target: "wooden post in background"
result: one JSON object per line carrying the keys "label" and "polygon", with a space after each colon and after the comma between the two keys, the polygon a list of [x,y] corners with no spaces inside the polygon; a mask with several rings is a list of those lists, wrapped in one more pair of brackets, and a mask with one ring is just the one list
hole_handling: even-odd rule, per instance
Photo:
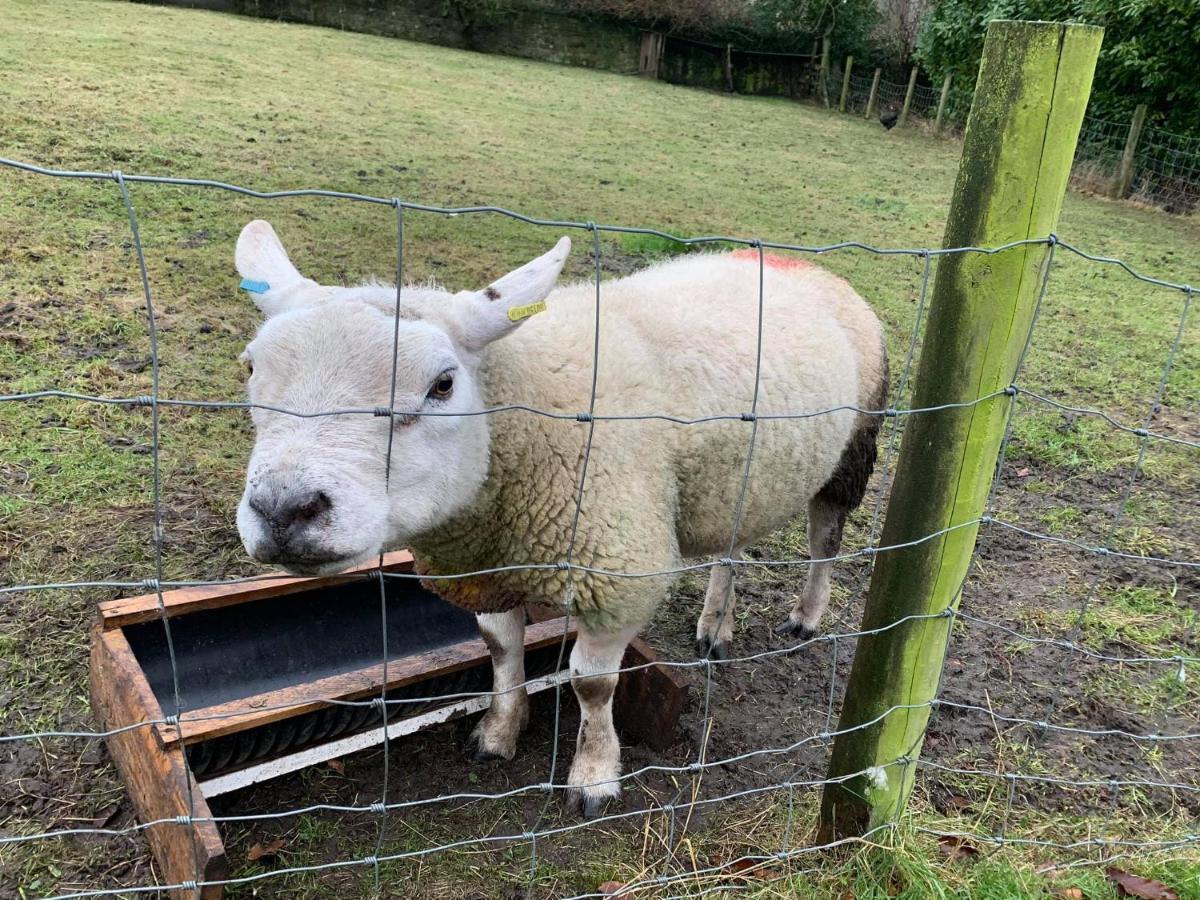
{"label": "wooden post in background", "polygon": [[1123,199],[1128,196],[1133,181],[1137,147],[1147,114],[1147,104],[1139,104],[1135,109],[1116,177],[1114,179],[1111,195],[1114,199]]}
{"label": "wooden post in background", "polygon": [[827,34],[822,40],[822,45],[820,65],[818,90],[822,102],[826,107],[830,107],[830,102],[828,86],[830,74],[830,57],[831,41]]}
{"label": "wooden post in background", "polygon": [[643,32],[639,60],[639,75],[651,79],[657,79],[665,41],[664,35],[656,32]]}
{"label": "wooden post in background", "polygon": [[937,109],[935,124],[935,131],[940,134],[942,130],[944,122],[944,115],[951,85],[952,76],[948,73],[944,78]]}
{"label": "wooden post in background", "polygon": [[913,66],[911,71],[901,112],[897,124],[898,127],[903,127],[906,123],[915,89],[918,72],[918,66]]}
{"label": "wooden post in background", "polygon": [[845,112],[847,104],[853,61],[853,56],[847,56],[845,63],[841,90],[839,102],[839,112]]}
{"label": "wooden post in background", "polygon": [[[960,403],[964,405],[907,418],[880,546],[913,545],[878,553],[860,628],[871,633],[859,638],[822,801],[819,841],[862,835],[895,819],[907,803],[953,620],[943,613],[956,608],[993,478],[1011,397],[1002,395],[981,400],[1011,384],[1029,329],[1050,250],[1046,243],[1034,243],[993,255],[953,254],[940,258],[910,407]],[[993,21],[989,27],[944,239],[944,247],[989,246],[1052,234],[1058,221],[1103,33],[1098,27],[1036,22]]]}
{"label": "wooden post in background", "polygon": [[726,87],[729,92],[734,92],[734,86],[732,66],[732,45],[727,43],[725,48],[724,65],[724,74],[726,83]]}
{"label": "wooden post in background", "polygon": [[865,119],[871,119],[876,112],[875,108],[878,95],[878,91],[882,70],[881,68],[876,68],[873,77],[865,112]]}

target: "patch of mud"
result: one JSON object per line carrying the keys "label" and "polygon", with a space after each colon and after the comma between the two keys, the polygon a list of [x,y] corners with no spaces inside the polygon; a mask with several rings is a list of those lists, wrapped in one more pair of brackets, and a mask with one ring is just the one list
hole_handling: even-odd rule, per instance
{"label": "patch of mud", "polygon": [[[1055,639],[1068,635],[1091,584],[1174,584],[1176,603],[1197,606],[1196,574],[1095,557],[996,527],[983,530],[962,610],[991,624],[959,623],[952,635],[937,708],[931,718],[913,803],[957,818],[962,827],[1018,830],[1021,817],[1079,817],[1095,824],[1119,815],[1200,816],[1197,792],[1113,786],[1112,780],[1137,779],[1198,785],[1200,740],[1141,742],[1123,736],[1062,732],[1004,720],[1013,717],[1090,729],[1166,735],[1200,732],[1200,703],[1175,703],[1169,715],[1142,701],[1168,672],[1159,667],[1114,665],[1049,645],[1028,645],[1003,629]],[[629,779],[609,815],[675,806],[675,815],[634,816],[602,823],[603,840],[626,859],[646,858],[649,836],[677,841],[687,833],[736,839],[745,817],[765,813],[782,820],[786,791],[690,809],[686,802],[824,777],[830,748],[819,735],[837,729],[841,698],[855,650],[855,638],[824,639],[792,653],[774,631],[802,584],[804,569],[748,569],[741,574],[734,652],[738,657],[780,650],[753,662],[713,665],[710,685],[702,665],[682,670],[692,692],[675,741],[666,752],[624,746],[625,772],[652,766],[686,767],[704,755],[703,775],[650,770]],[[528,869],[528,843],[504,838],[575,824],[557,797],[535,788],[502,800],[438,796],[501,793],[566,778],[579,720],[569,687],[556,699],[552,691],[533,698],[531,722],[514,761],[473,765],[464,746],[473,721],[454,722],[391,743],[386,799],[408,805],[388,815],[383,852],[419,852],[451,841],[480,838],[483,842],[427,860],[431,870],[465,861],[449,882],[434,874],[407,896],[488,897],[501,895]],[[6,833],[84,826],[119,828],[133,823],[132,810],[103,752],[93,741],[59,740],[51,745],[0,744],[0,822]],[[375,852],[379,816],[320,810],[304,815],[225,823],[222,828],[234,870],[249,873],[280,865],[361,858]],[[374,749],[212,801],[216,816],[270,813],[320,804],[366,806],[382,798],[383,752]],[[212,577],[238,574],[240,558],[228,512],[195,498],[183,479],[168,497],[168,558]],[[61,890],[146,883],[154,877],[144,840],[131,836],[70,838],[53,855]],[[1029,518],[1064,501],[1103,509],[1122,476],[1075,477],[1039,471],[1051,491],[1028,492],[1020,461],[1006,471],[999,506]],[[694,627],[702,602],[704,578],[685,578],[644,635],[665,660],[694,661]],[[41,598],[0,605],[0,628],[20,623],[22,644],[81,629],[94,596],[49,610]],[[824,625],[833,634],[855,629],[869,570],[862,559],[835,568],[835,603]],[[590,828],[538,839],[538,858],[569,873],[600,832]],[[82,673],[73,662],[60,685],[11,669],[4,701],[80,693]],[[115,577],[141,577],[148,555],[130,555],[101,527],[86,552],[107,554]],[[0,867],[0,898],[45,861],[8,851],[12,864]],[[362,869],[332,870],[316,879],[333,896],[360,894]],[[75,698],[56,711],[60,727],[88,727],[86,708]],[[288,849],[276,860],[247,861],[250,847],[283,838]],[[6,733],[38,717],[40,709],[15,710],[5,702]],[[1184,517],[1175,524],[1174,540],[1200,545],[1194,522]],[[1119,639],[1090,648],[1114,655],[1136,655],[1140,649]],[[150,529],[149,510],[124,514],[122,528]],[[797,818],[793,841],[810,841],[811,818]],[[1200,653],[1195,634],[1179,635],[1179,652]],[[810,810],[820,787],[797,787]],[[870,515],[860,509],[850,532],[861,534]],[[1005,776],[1054,776],[1060,783]],[[534,896],[555,896],[565,888],[560,884]],[[1139,489],[1167,490],[1149,481]]]}

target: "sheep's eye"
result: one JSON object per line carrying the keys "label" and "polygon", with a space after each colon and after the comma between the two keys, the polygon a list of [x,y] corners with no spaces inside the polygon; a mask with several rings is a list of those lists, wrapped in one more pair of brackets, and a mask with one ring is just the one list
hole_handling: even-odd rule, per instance
{"label": "sheep's eye", "polygon": [[453,375],[449,371],[439,376],[430,389],[428,395],[429,399],[444,400],[449,398],[452,392],[454,383]]}

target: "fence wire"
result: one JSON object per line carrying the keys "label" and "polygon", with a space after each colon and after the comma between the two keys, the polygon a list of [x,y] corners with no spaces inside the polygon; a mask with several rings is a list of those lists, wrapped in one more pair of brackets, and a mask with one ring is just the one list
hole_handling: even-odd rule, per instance
{"label": "fence wire", "polygon": [[[1177,134],[1150,125],[1142,129],[1132,159],[1132,181],[1129,186],[1128,198],[1161,207],[1171,213],[1187,213],[1195,211],[1200,202],[1200,138]],[[1110,194],[1124,154],[1131,127],[1130,122],[1116,122],[1089,116],[1083,121],[1072,179],[1077,186],[1104,194]]]}
{"label": "fence wire", "polygon": [[[1142,128],[1132,159],[1132,179],[1126,196],[1135,201],[1160,207],[1169,212],[1187,214],[1200,207],[1200,137],[1178,134],[1152,126]],[[1071,182],[1076,188],[1108,196],[1113,192],[1132,123],[1113,121],[1094,116],[1085,116],[1078,140]],[[918,82],[914,85],[909,104],[909,120],[935,120],[941,97],[939,87]],[[908,84],[880,78],[871,111],[874,116],[889,111],[894,115],[899,113],[908,94]],[[874,75],[865,75],[859,68],[852,68],[846,92],[845,112],[859,115],[866,114]],[[942,123],[953,128],[963,128],[970,110],[970,95],[954,89],[947,95]],[[839,100],[843,73],[835,72],[830,75],[831,102]]]}
{"label": "fence wire", "polygon": [[[668,896],[682,886],[689,896],[747,889],[748,873],[772,869],[752,886],[807,874],[786,864],[847,844],[877,844],[907,830],[935,838],[969,840],[998,847],[1026,846],[1076,854],[1063,868],[1109,862],[1133,851],[1165,851],[1200,845],[1196,828],[1160,841],[1097,837],[1064,842],[1009,834],[1016,790],[1034,787],[1119,792],[1166,792],[1168,805],[1200,792],[1198,781],[1124,775],[1097,779],[1038,772],[1022,764],[996,770],[916,757],[915,747],[879,768],[916,766],[930,790],[954,777],[999,782],[1008,793],[996,826],[964,831],[890,820],[857,839],[794,843],[801,830],[797,795],[873,773],[869,770],[836,779],[803,777],[797,752],[809,747],[823,753],[835,738],[870,727],[895,714],[927,709],[934,728],[945,717],[975,717],[997,732],[1021,730],[1031,742],[1057,736],[1079,740],[1116,739],[1153,749],[1200,741],[1200,732],[1174,729],[1166,703],[1152,731],[1067,719],[1060,692],[1079,664],[1145,668],[1184,684],[1200,657],[1183,653],[1159,656],[1102,652],[1087,645],[1082,626],[1097,589],[1115,562],[1188,573],[1200,568],[1200,560],[1130,552],[1115,545],[1119,527],[1142,472],[1148,446],[1158,443],[1188,451],[1200,450],[1200,441],[1152,430],[1189,317],[1193,287],[1144,274],[1120,260],[1089,254],[1052,235],[992,247],[884,248],[853,241],[807,246],[727,236],[681,238],[655,229],[542,219],[494,206],[447,208],[351,193],[313,189],[266,192],[210,180],[49,169],[1,158],[0,165],[43,176],[113,182],[131,230],[150,337],[152,394],[110,398],[54,388],[0,396],[0,409],[7,404],[65,402],[150,410],[154,566],[144,579],[0,585],[0,596],[98,588],[153,593],[168,652],[176,714],[109,730],[62,729],[0,735],[0,746],[61,740],[96,741],[138,729],[169,728],[182,737],[185,724],[242,715],[186,707],[163,592],[167,588],[248,584],[286,577],[272,574],[231,579],[171,581],[164,578],[160,415],[163,408],[245,412],[258,409],[304,417],[356,415],[390,418],[445,414],[397,407],[395,392],[397,353],[393,352],[392,391],[388,407],[298,411],[258,404],[165,397],[160,392],[158,324],[131,185],[172,185],[230,192],[261,199],[311,196],[391,206],[396,216],[396,316],[392,351],[397,347],[404,276],[405,214],[498,215],[537,226],[586,231],[591,238],[596,293],[588,407],[573,413],[516,404],[466,412],[477,416],[535,415],[585,426],[568,547],[555,562],[524,561],[441,577],[457,579],[529,569],[563,572],[565,625],[558,642],[558,670],[564,662],[577,577],[658,578],[725,568],[769,572],[858,559],[866,564],[855,593],[861,593],[877,555],[929,541],[963,528],[980,528],[980,546],[1005,532],[1031,544],[1054,545],[1096,560],[1097,571],[1066,636],[1050,636],[955,607],[927,616],[909,616],[868,631],[846,628],[744,656],[664,661],[588,674],[631,674],[652,664],[704,676],[696,754],[683,764],[651,763],[616,776],[617,784],[637,784],[651,774],[675,779],[673,799],[570,824],[546,825],[553,795],[574,786],[557,775],[561,724],[561,678],[554,681],[555,708],[547,778],[500,792],[472,791],[393,800],[391,748],[385,725],[408,707],[498,696],[534,685],[534,678],[503,690],[449,693],[423,697],[388,696],[387,581],[418,578],[414,573],[384,571],[382,554],[375,569],[346,579],[379,583],[383,689],[365,700],[316,695],[279,706],[280,711],[312,703],[378,709],[384,737],[377,801],[350,804],[316,803],[254,813],[198,816],[186,771],[187,814],[119,827],[72,827],[33,831],[20,822],[0,834],[0,849],[90,837],[134,837],[155,828],[278,821],[315,813],[377,819],[372,854],[206,881],[198,854],[192,878],[169,884],[97,885],[56,895],[57,899],[180,892],[198,897],[204,888],[281,882],[288,876],[357,869],[369,870],[377,891],[385,888],[381,865],[500,846],[527,847],[525,890],[537,896],[540,840],[623,824],[651,830],[651,820],[665,819],[664,851],[649,870],[613,892],[575,894],[572,900],[603,896]],[[966,402],[905,408],[934,262],[950,254],[992,254],[1038,244],[1048,249],[1038,305],[1045,297],[1054,253],[1067,253],[1182,297],[1180,316],[1150,411],[1136,426],[1100,409],[1075,406],[1020,385],[1020,363],[1009,386]],[[742,409],[688,419],[665,411],[597,410],[603,287],[602,234],[653,234],[684,245],[742,245],[753,249],[757,272],[757,326],[753,392]],[[767,414],[759,412],[766,250],[818,256],[838,251],[914,258],[923,266],[914,325],[888,407],[879,410],[848,406]],[[596,426],[655,420],[671,427],[699,427],[718,422],[745,422],[747,439],[726,557],[649,571],[622,571],[577,563],[575,553]],[[879,417],[889,423],[864,546],[823,558],[743,559],[740,531],[760,421],[802,420],[847,411]],[[929,703],[893,706],[868,723],[834,728],[840,650],[860,638],[934,617],[952,619],[948,644],[986,637],[1061,655],[1060,679],[1041,714],[947,697],[944,683]],[[1018,402],[1086,416],[1138,439],[1139,449],[1103,542],[1040,532],[1001,518],[994,504]],[[1007,401],[1004,439],[984,514],[898,545],[875,546],[902,426],[907,417]],[[720,673],[828,646],[831,659],[823,728],[784,744],[710,758],[715,679]],[[786,804],[780,849],[703,865],[681,854],[691,818],[700,811],[743,801]],[[518,830],[473,836],[399,852],[387,852],[393,819],[413,810],[505,801],[524,796],[542,797],[531,824]],[[768,758],[787,761],[793,777],[703,797],[704,776]],[[857,75],[850,80],[850,108],[864,108],[871,80]],[[880,82],[877,106],[884,107],[907,87]],[[914,96],[914,110],[936,107],[938,94],[927,87]],[[389,429],[385,483],[391,487],[393,429]],[[1115,138],[1100,127],[1096,145]],[[1021,358],[1034,338],[1034,317]],[[732,613],[727,599],[720,620]]]}

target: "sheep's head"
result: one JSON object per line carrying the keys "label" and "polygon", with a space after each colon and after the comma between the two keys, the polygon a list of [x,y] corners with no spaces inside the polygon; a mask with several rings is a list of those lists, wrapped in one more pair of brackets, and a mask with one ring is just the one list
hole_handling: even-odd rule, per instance
{"label": "sheep's head", "polygon": [[[256,439],[236,520],[247,551],[257,559],[302,574],[326,574],[346,569],[442,524],[470,503],[486,478],[489,454],[487,416],[468,414],[484,407],[477,374],[486,346],[513,330],[550,292],[571,249],[565,237],[551,251],[478,291],[451,293],[434,288],[404,288],[400,318],[395,317],[395,289],[379,286],[355,288],[324,287],[298,274],[268,222],[253,221],[243,229],[236,247],[236,265],[266,319],[244,354]],[[381,410],[385,413],[316,414],[342,409]],[[389,418],[393,369],[396,415]]]}

